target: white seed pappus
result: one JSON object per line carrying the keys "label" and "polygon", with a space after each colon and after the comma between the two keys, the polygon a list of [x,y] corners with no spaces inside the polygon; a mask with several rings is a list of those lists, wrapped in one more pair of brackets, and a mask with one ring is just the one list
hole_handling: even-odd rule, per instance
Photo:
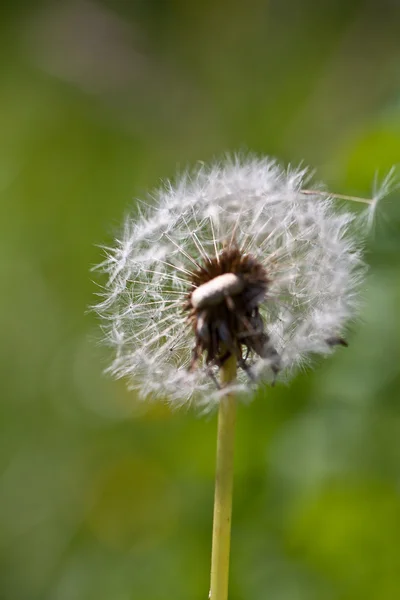
{"label": "white seed pappus", "polygon": [[[127,217],[122,234],[115,242],[115,247],[106,249],[106,258],[100,267],[109,276],[100,302],[95,308],[104,320],[107,339],[116,352],[110,371],[117,377],[126,377],[130,386],[148,399],[163,398],[175,406],[194,404],[204,409],[211,409],[225,391],[217,389],[218,365],[210,366],[216,378],[202,365],[190,370],[195,333],[183,308],[191,290],[191,275],[209,259],[217,257],[226,245],[234,242],[244,255],[250,254],[263,266],[268,278],[268,288],[258,307],[270,343],[280,357],[280,376],[286,379],[314,355],[332,353],[332,346],[327,340],[340,339],[347,321],[356,314],[358,292],[364,271],[357,240],[350,227],[355,215],[339,208],[325,192],[302,192],[308,182],[306,170],[284,169],[270,158],[235,157],[207,167],[201,164],[197,169],[180,177],[175,184],[167,183],[153,197],[137,217]],[[216,279],[191,292],[193,305],[217,303],[226,291],[240,292],[242,284],[233,273]],[[274,379],[270,358],[253,355],[249,364],[250,375],[240,369],[235,387],[245,393],[253,389],[255,382]]]}

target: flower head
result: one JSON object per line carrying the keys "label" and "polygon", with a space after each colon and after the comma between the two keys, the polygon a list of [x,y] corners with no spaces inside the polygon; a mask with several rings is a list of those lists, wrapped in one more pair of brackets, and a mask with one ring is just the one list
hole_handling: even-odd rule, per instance
{"label": "flower head", "polygon": [[108,341],[115,347],[116,355],[111,370],[116,377],[128,377],[130,385],[146,397],[164,397],[175,405],[193,402],[210,408],[225,391],[218,388],[218,372],[227,357],[236,356],[239,376],[234,385],[245,392],[259,381],[287,377],[300,365],[316,354],[329,354],[337,343],[344,345],[343,328],[356,311],[358,287],[364,271],[356,241],[349,227],[355,217],[347,212],[339,212],[326,192],[303,192],[307,178],[305,170],[284,170],[270,158],[230,158],[209,167],[202,165],[195,171],[180,178],[175,185],[168,183],[154,196],[154,202],[138,217],[127,217],[123,232],[101,266],[108,275],[103,301],[95,308],[105,320]]}

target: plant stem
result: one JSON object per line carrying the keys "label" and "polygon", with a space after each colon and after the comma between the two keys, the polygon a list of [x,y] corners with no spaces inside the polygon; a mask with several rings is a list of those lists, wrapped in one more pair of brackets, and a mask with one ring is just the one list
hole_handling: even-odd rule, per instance
{"label": "plant stem", "polygon": [[[218,424],[215,491],[211,567],[210,600],[228,600],[229,561],[231,528],[233,477],[234,437],[236,414],[236,400],[234,394],[228,394],[221,399],[219,407]],[[232,356],[226,361],[221,369],[221,383],[225,386],[236,379],[236,357]]]}

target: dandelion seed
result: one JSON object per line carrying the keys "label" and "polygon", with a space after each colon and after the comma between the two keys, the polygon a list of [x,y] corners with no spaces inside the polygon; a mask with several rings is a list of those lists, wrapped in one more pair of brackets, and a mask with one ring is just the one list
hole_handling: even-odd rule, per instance
{"label": "dandelion seed", "polygon": [[[338,345],[345,345],[344,329],[357,310],[357,295],[364,271],[358,240],[354,235],[354,214],[339,209],[330,194],[307,189],[307,172],[303,170],[284,170],[270,158],[238,157],[207,167],[201,163],[197,170],[181,177],[175,185],[168,183],[154,195],[154,205],[143,204],[138,220],[128,218],[114,249],[107,249],[106,259],[100,267],[109,275],[102,299],[96,310],[105,320],[109,340],[116,350],[116,357],[110,369],[115,376],[128,378],[130,387],[137,389],[143,397],[165,398],[174,406],[193,404],[208,409],[217,404],[224,393],[215,383],[222,365],[231,357],[235,358],[238,371],[236,381],[228,387],[246,392],[259,382],[289,377],[316,354],[328,355]],[[373,200],[375,205],[382,194],[376,193]],[[387,177],[383,187],[390,185]]]}
{"label": "dandelion seed", "polygon": [[396,168],[393,166],[382,180],[380,183],[378,174],[375,175],[373,189],[372,199],[370,205],[364,215],[368,230],[372,230],[375,220],[377,208],[380,201],[391,193],[400,188],[400,184]]}

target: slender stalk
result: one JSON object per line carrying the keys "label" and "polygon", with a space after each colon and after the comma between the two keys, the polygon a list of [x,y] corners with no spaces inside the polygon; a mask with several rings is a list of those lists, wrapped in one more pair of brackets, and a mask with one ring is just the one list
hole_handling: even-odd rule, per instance
{"label": "slender stalk", "polygon": [[334,193],[321,190],[316,191],[312,190],[302,189],[301,192],[302,194],[311,195],[319,194],[321,196],[336,198],[335,199],[352,201],[360,203],[372,205],[374,202],[374,198],[365,198],[349,195]]}
{"label": "slender stalk", "polygon": [[[211,567],[210,600],[227,600],[228,596],[229,564],[232,504],[234,449],[234,440],[236,413],[236,400],[233,393],[222,397],[219,408],[218,423],[215,491]],[[236,377],[236,357],[232,356],[225,363],[221,369],[221,384],[225,385],[233,381]]]}

